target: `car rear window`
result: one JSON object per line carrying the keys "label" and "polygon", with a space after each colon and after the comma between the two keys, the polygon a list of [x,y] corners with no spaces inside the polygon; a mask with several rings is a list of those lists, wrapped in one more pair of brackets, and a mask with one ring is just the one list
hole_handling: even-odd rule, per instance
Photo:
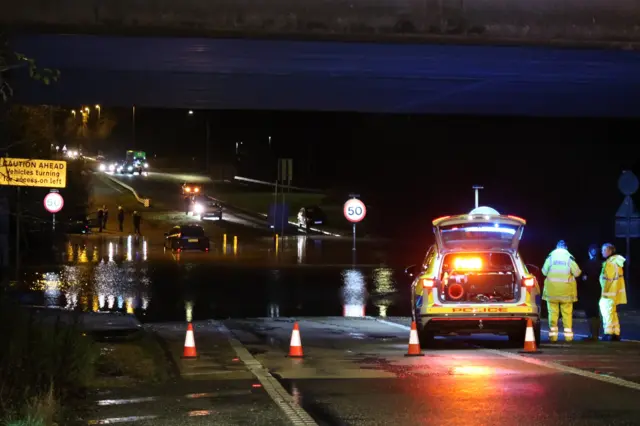
{"label": "car rear window", "polygon": [[181,233],[183,236],[194,237],[199,237],[204,236],[204,232],[203,228],[194,226],[186,226],[181,228]]}

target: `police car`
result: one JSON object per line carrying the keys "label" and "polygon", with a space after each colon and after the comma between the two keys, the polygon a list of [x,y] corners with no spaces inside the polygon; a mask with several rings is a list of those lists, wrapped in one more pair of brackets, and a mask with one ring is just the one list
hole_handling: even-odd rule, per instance
{"label": "police car", "polygon": [[507,335],[514,344],[523,345],[525,337],[527,320],[532,319],[536,341],[540,343],[540,288],[536,278],[528,269],[518,251],[518,247],[526,224],[524,219],[509,215],[502,215],[490,207],[478,207],[468,214],[442,217],[432,221],[436,243],[429,248],[422,265],[411,265],[404,271],[414,279],[411,286],[412,313],[419,330],[421,344],[425,347],[431,346],[436,335],[468,335],[482,333]]}

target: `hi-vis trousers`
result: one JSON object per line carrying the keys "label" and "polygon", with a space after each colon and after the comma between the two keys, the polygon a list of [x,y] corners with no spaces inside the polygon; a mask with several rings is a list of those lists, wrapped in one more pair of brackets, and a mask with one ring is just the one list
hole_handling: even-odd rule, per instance
{"label": "hi-vis trousers", "polygon": [[606,298],[601,298],[599,302],[600,310],[602,316],[604,333],[606,335],[620,335],[620,325],[615,300]]}
{"label": "hi-vis trousers", "polygon": [[547,301],[549,320],[549,340],[552,342],[557,342],[559,333],[558,324],[560,314],[562,314],[562,321],[564,329],[564,337],[567,342],[572,342],[574,335],[572,329],[573,302],[555,302]]}

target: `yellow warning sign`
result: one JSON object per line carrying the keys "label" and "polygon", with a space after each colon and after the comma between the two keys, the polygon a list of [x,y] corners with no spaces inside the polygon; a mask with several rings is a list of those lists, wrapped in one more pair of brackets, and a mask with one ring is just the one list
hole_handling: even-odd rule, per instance
{"label": "yellow warning sign", "polygon": [[47,160],[37,159],[24,159],[0,157],[0,185],[41,187],[56,188],[66,188],[67,165],[66,161]]}

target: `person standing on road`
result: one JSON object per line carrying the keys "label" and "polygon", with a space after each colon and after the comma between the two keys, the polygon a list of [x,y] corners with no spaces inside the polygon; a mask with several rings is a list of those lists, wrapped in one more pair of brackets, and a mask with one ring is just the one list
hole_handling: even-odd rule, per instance
{"label": "person standing on road", "polygon": [[119,231],[122,232],[123,232],[123,228],[125,216],[124,210],[123,210],[122,206],[118,206],[117,220],[118,220],[119,227]]}
{"label": "person standing on road", "polygon": [[103,208],[100,208],[97,213],[97,218],[99,230],[99,232],[102,232],[104,224],[104,212]]}
{"label": "person standing on road", "polygon": [[620,341],[620,325],[617,310],[617,305],[626,304],[627,300],[623,266],[626,259],[620,255],[616,254],[616,250],[613,244],[607,243],[602,246],[602,255],[605,259],[599,279],[602,290],[602,294],[599,304],[604,326],[603,341]]}
{"label": "person standing on road", "polygon": [[600,285],[600,274],[602,270],[602,263],[598,257],[598,244],[591,244],[588,249],[588,259],[584,267],[584,271],[582,278],[583,283],[580,287],[580,301],[585,312],[586,317],[588,321],[590,330],[590,336],[585,340],[598,341],[600,328],[600,317],[599,302],[601,297],[602,289]]}
{"label": "person standing on road", "polygon": [[141,227],[141,218],[140,214],[136,211],[134,211],[133,216],[134,231],[135,235],[140,236],[141,234],[140,225]]}
{"label": "person standing on road", "polygon": [[106,206],[107,205],[103,205],[104,215],[104,222],[103,227],[106,231],[107,228],[108,214],[109,216],[108,209]]}
{"label": "person standing on road", "polygon": [[543,298],[547,303],[549,318],[549,338],[550,342],[557,342],[559,333],[558,324],[560,313],[562,314],[562,321],[564,328],[564,335],[565,341],[569,342],[573,341],[574,334],[572,329],[573,309],[573,303],[577,301],[577,290],[576,277],[580,276],[581,271],[574,258],[568,250],[565,242],[561,239],[557,244],[556,249],[549,254],[542,269],[542,273],[546,278],[544,283]]}

